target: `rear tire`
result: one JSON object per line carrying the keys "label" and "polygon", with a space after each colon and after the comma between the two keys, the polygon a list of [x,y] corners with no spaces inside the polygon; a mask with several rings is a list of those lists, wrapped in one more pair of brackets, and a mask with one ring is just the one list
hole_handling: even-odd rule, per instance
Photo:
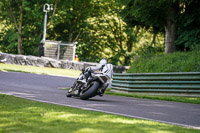
{"label": "rear tire", "polygon": [[92,85],[89,89],[84,92],[81,92],[80,95],[80,99],[84,100],[88,100],[86,99],[93,97],[94,95],[95,97],[98,90],[99,86],[100,88],[100,83],[96,81],[91,83]]}

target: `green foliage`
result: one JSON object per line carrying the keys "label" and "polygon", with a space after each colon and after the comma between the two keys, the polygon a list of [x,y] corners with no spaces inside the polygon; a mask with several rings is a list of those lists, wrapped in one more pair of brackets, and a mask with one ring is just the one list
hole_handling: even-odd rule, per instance
{"label": "green foliage", "polygon": [[[28,54],[34,55],[38,55],[38,47],[40,42],[43,29],[43,15],[44,17],[43,9],[43,5],[48,2],[53,3],[53,0],[43,1],[30,1],[26,0],[22,1],[18,1],[14,0],[14,1],[3,0],[2,6],[0,6],[0,11],[1,9],[0,15],[4,17],[0,18],[4,24],[4,26],[9,29],[8,30],[4,32],[2,39],[1,41],[0,39],[0,44],[4,46],[0,47],[3,52],[16,53],[17,43],[17,36],[15,36],[21,34],[22,40],[22,44],[23,54],[27,55]],[[20,34],[19,30],[19,26],[18,23],[20,23],[20,9],[22,9],[23,16],[22,23],[22,29]]]}
{"label": "green foliage", "polygon": [[98,16],[91,16],[91,17],[87,19],[87,26],[83,32],[79,39],[80,43],[78,47],[78,54],[81,60],[97,62],[102,58],[107,58],[110,63],[117,64],[123,64],[123,59],[122,59],[127,48],[126,49],[126,44],[127,36],[125,32],[126,28],[126,24],[123,22],[121,17],[117,14],[118,8],[120,8],[118,4],[113,1],[107,2],[109,1],[102,1],[98,3],[95,3],[95,7],[97,6],[99,10]]}
{"label": "green foliage", "polygon": [[11,30],[8,30],[5,36],[3,36],[1,43],[1,48],[2,52],[13,53],[13,54],[17,54],[17,34],[13,29],[9,29]]}
{"label": "green foliage", "polygon": [[[22,36],[22,44],[23,54],[28,55],[38,55],[38,47],[42,38],[44,17],[43,6],[46,3],[50,3],[54,4],[54,11],[48,13],[47,35],[46,40],[54,40],[66,42],[73,42],[78,41],[79,43],[76,51],[81,61],[86,61],[97,62],[102,58],[107,58],[110,63],[117,65],[128,65],[133,61],[132,57],[138,55],[143,56],[150,51],[153,53],[159,53],[164,51],[164,28],[167,10],[171,5],[164,0],[157,1],[155,0],[151,1],[147,0],[127,0],[125,1],[111,0],[49,0],[32,1],[26,0],[22,1],[12,0],[14,1],[2,0],[0,3],[0,49],[2,52],[17,53],[17,42],[18,36]],[[176,39],[177,50],[187,50],[191,48],[191,46],[200,44],[200,23],[199,14],[200,8],[195,8],[199,6],[200,2],[196,0],[175,0],[170,4],[179,4],[179,10],[176,17],[177,33],[177,41]],[[16,23],[18,26],[20,22],[20,9],[22,9],[23,15],[22,29],[19,33]]]}
{"label": "green foliage", "polygon": [[152,55],[161,54],[164,52],[164,48],[161,46],[153,46],[147,43],[146,42],[143,46],[143,47],[140,48],[135,51],[136,54],[143,57],[151,57]]}
{"label": "green foliage", "polygon": [[189,48],[193,45],[195,45],[200,44],[200,22],[199,15],[200,9],[196,7],[200,7],[200,2],[196,0],[184,0],[166,1],[162,0],[158,1],[152,0],[154,1],[144,0],[128,0],[130,1],[125,1],[127,2],[126,7],[123,14],[127,14],[125,17],[125,21],[130,25],[134,26],[135,25],[144,27],[148,28],[153,27],[153,31],[158,32],[163,32],[164,30],[164,25],[166,25],[166,20],[169,6],[170,7],[174,7],[179,8],[177,9],[175,15],[176,13],[175,21],[177,28],[177,39],[175,42],[177,46],[177,50],[189,50]]}
{"label": "green foliage", "polygon": [[190,49],[192,46],[196,45],[200,45],[200,20],[199,16],[200,8],[195,8],[200,6],[200,2],[198,1],[186,1],[186,2],[182,4],[186,6],[184,6],[180,9],[182,13],[178,16],[177,22],[178,26],[179,24],[177,32],[178,37],[176,41],[177,49],[180,50]]}
{"label": "green foliage", "polygon": [[163,28],[165,22],[166,10],[168,6],[167,2],[163,0],[158,1],[154,0],[153,1],[145,0],[129,0],[126,5],[125,12],[124,14],[128,13],[128,15],[126,15],[126,21],[131,25],[133,24],[142,26],[147,28],[152,27],[154,27],[154,30],[161,31],[163,31],[164,26]]}
{"label": "green foliage", "polygon": [[51,30],[49,34],[49,38],[57,40],[60,40],[70,42],[74,42],[78,40],[80,35],[85,27],[87,26],[87,21],[86,23],[87,18],[91,16],[94,10],[94,5],[91,0],[63,0],[58,2],[56,15],[55,16],[53,26],[50,30]]}
{"label": "green foliage", "polygon": [[193,50],[195,51],[187,52],[177,52],[167,55],[159,54],[161,55],[148,56],[142,56],[136,59],[131,66],[131,67],[128,71],[128,73],[144,73],[163,72],[200,72],[200,51],[198,50]]}

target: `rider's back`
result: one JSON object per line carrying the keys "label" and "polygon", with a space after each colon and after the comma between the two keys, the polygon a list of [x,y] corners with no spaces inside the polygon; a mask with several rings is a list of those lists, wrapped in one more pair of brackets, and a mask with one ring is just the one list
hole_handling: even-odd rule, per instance
{"label": "rider's back", "polygon": [[103,73],[108,76],[109,76],[110,80],[112,78],[113,72],[113,65],[111,64],[106,64],[101,71]]}

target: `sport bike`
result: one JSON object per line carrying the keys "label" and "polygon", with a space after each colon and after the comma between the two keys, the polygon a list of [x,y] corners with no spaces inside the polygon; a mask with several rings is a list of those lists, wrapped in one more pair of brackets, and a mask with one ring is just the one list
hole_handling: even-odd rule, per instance
{"label": "sport bike", "polygon": [[89,71],[89,67],[88,69],[83,69],[81,74],[80,75],[75,81],[73,85],[69,91],[68,89],[66,96],[68,97],[72,97],[72,96],[76,97],[80,97],[80,99],[85,100],[86,100],[95,96],[100,95],[98,96],[103,96],[104,93],[109,84],[110,84],[112,76],[113,71],[113,67],[112,64],[106,64],[104,67],[103,71],[99,72],[95,72],[91,73],[88,79],[83,79],[86,77],[83,75]]}

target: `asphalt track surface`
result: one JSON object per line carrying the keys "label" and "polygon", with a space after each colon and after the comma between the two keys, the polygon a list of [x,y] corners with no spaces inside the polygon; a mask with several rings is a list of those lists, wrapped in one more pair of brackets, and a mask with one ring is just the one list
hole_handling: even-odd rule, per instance
{"label": "asphalt track surface", "polygon": [[105,95],[102,97],[97,96],[91,99],[87,100],[81,100],[78,98],[67,98],[65,95],[66,91],[59,88],[66,88],[71,86],[76,78],[41,75],[27,73],[9,72],[0,72],[0,93],[8,94],[19,97],[48,103],[55,104],[72,107],[95,111],[104,112],[106,113],[120,115],[128,117],[150,120],[176,125],[198,129],[200,129],[200,105],[196,104],[189,104],[185,103],[171,102],[155,100],[141,99],[124,97],[116,96]]}

